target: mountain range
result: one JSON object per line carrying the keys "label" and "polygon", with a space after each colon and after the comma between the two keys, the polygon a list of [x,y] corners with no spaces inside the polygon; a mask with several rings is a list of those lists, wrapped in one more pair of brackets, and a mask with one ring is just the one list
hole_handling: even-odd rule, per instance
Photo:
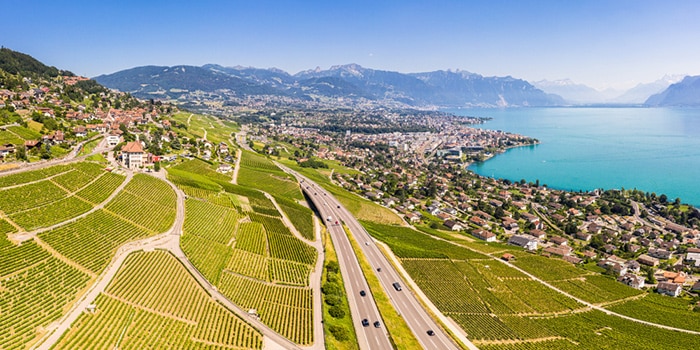
{"label": "mountain range", "polygon": [[534,86],[548,93],[556,94],[562,97],[567,103],[575,105],[580,104],[635,104],[642,105],[652,95],[660,93],[672,84],[677,83],[685,77],[684,75],[667,75],[662,78],[650,83],[642,83],[628,90],[618,90],[614,89],[598,90],[583,84],[577,84],[569,79],[565,79],[552,81],[545,80],[533,82]]}
{"label": "mountain range", "polygon": [[224,90],[231,92],[240,97],[252,95],[271,95],[293,97],[304,99],[331,98],[344,98],[399,102],[411,106],[465,107],[472,106],[494,107],[553,106],[564,104],[564,100],[557,95],[545,93],[524,80],[511,77],[487,77],[464,71],[438,71],[422,73],[403,73],[365,68],[355,64],[334,66],[327,70],[318,69],[303,71],[293,75],[278,69],[264,69],[248,67],[224,67],[219,65],[210,64],[202,66],[175,66],[171,67],[155,66],[137,67],[93,78],[107,87],[130,93],[138,97],[172,99],[194,91],[214,92]]}
{"label": "mountain range", "polygon": [[696,107],[700,106],[700,76],[687,76],[680,82],[670,85],[668,88],[661,92],[651,96],[646,100],[645,105],[653,107],[672,106],[677,106],[681,107],[685,106],[692,107]]}

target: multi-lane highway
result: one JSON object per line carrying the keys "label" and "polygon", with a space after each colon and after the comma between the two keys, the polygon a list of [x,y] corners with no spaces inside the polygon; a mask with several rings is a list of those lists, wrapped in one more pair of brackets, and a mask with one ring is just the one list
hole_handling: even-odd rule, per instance
{"label": "multi-lane highway", "polygon": [[[341,268],[348,292],[351,308],[360,309],[353,313],[353,320],[357,323],[358,339],[362,348],[379,349],[376,345],[370,344],[369,337],[379,335],[371,332],[373,317],[378,317],[378,312],[370,294],[365,297],[360,297],[358,289],[363,289],[369,293],[364,276],[360,270],[352,248],[340,224],[344,223],[349,229],[356,241],[360,243],[361,250],[371,265],[384,290],[399,313],[406,321],[408,325],[424,349],[436,349],[443,350],[459,348],[438,324],[433,320],[408,287],[403,282],[395,268],[381,252],[370,236],[357,220],[328,192],[305,177],[283,166],[286,171],[298,177],[303,189],[312,200],[329,227],[333,241],[341,261]],[[370,327],[363,327],[359,322],[358,317],[370,319]],[[356,316],[356,312],[371,312],[371,316]],[[397,290],[393,285],[398,282],[402,290]],[[342,270],[344,265],[348,268],[348,272]],[[371,305],[371,311],[365,308]],[[331,222],[327,221],[330,216]],[[351,270],[355,268],[359,271]]]}
{"label": "multi-lane highway", "polygon": [[393,349],[390,339],[380,315],[376,304],[348,238],[345,233],[343,227],[326,196],[322,196],[312,185],[302,180],[301,184],[302,188],[313,202],[327,226],[338,256],[340,269],[344,282],[352,317],[355,327],[360,348],[369,350],[380,349]]}

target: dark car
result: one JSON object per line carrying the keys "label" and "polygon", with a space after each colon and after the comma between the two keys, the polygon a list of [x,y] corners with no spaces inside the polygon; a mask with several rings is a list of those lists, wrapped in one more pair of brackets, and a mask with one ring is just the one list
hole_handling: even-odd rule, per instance
{"label": "dark car", "polygon": [[368,327],[369,325],[369,323],[368,319],[363,319],[362,322],[363,327]]}
{"label": "dark car", "polygon": [[381,325],[379,321],[375,321],[373,324],[375,328],[379,328]]}
{"label": "dark car", "polygon": [[427,333],[429,336],[434,336],[435,334],[433,330],[428,330]]}
{"label": "dark car", "polygon": [[340,205],[338,205],[337,208],[340,208]]}
{"label": "dark car", "polygon": [[359,293],[362,297],[366,296],[366,292],[363,290],[362,289]]}
{"label": "dark car", "polygon": [[381,267],[378,267],[377,270],[379,272],[381,272],[382,268],[381,270]]}

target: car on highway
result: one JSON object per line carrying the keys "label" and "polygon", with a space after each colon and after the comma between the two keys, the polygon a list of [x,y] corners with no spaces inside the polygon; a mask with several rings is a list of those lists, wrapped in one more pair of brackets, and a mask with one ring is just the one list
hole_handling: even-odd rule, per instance
{"label": "car on highway", "polygon": [[362,297],[366,296],[366,292],[363,290],[362,289],[359,293],[361,297],[362,295]]}
{"label": "car on highway", "polygon": [[369,325],[369,323],[368,318],[367,320],[366,318],[362,320],[362,323],[363,327],[368,327]]}
{"label": "car on highway", "polygon": [[395,282],[391,285],[395,288],[396,291],[401,291],[402,289],[401,285],[397,282]]}
{"label": "car on highway", "polygon": [[381,272],[382,268],[381,270],[381,267],[378,267],[377,270],[379,272]]}
{"label": "car on highway", "polygon": [[369,246],[369,242],[365,242],[365,245],[368,246]]}
{"label": "car on highway", "polygon": [[375,321],[373,324],[375,328],[379,328],[381,325],[379,321]]}
{"label": "car on highway", "polygon": [[340,208],[340,205],[337,205],[337,208]]}
{"label": "car on highway", "polygon": [[435,334],[433,330],[428,330],[427,333],[429,336],[434,336]]}

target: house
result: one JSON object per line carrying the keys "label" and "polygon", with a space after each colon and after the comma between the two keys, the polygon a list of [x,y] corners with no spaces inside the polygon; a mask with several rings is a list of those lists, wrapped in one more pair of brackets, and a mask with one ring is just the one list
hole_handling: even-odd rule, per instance
{"label": "house", "polygon": [[572,255],[567,255],[562,257],[563,260],[571,263],[576,265],[582,263],[584,260],[580,258],[576,257]]}
{"label": "house", "polygon": [[107,140],[108,146],[113,147],[120,143],[121,137],[120,133],[112,132],[107,136]]}
{"label": "house", "polygon": [[640,271],[640,263],[634,260],[631,260],[626,263],[626,264],[628,271],[634,273],[639,273]]}
{"label": "house", "polygon": [[658,248],[650,248],[648,251],[648,255],[649,255],[655,258],[662,259],[668,259],[671,257],[672,253],[669,251],[664,249]]}
{"label": "house", "polygon": [[659,260],[650,256],[646,254],[641,254],[637,259],[637,261],[641,264],[654,267],[658,265],[659,264]]}
{"label": "house", "polygon": [[579,231],[575,233],[576,238],[577,238],[584,241],[590,241],[590,240],[592,236],[591,234],[586,232]]}
{"label": "house", "polygon": [[226,143],[222,142],[220,142],[219,147],[219,153],[222,154],[227,154],[229,151],[228,145]]}
{"label": "house", "polygon": [[446,213],[442,212],[441,212],[437,214],[436,217],[444,221],[450,218],[450,215]]}
{"label": "house", "polygon": [[685,259],[686,264],[692,264],[696,267],[700,267],[700,249],[698,248],[688,248]]}
{"label": "house", "polygon": [[510,244],[522,247],[528,250],[536,250],[538,242],[537,238],[529,235],[514,235],[509,239],[508,244]]}
{"label": "house", "polygon": [[225,174],[230,172],[234,170],[233,169],[231,165],[226,163],[221,163],[218,168],[217,171],[218,172]]}
{"label": "house", "polygon": [[678,284],[666,282],[659,282],[657,286],[657,292],[661,294],[667,295],[672,297],[676,297],[681,294],[680,293],[682,289],[680,285]]}
{"label": "house", "polygon": [[629,273],[625,274],[625,275],[618,277],[618,281],[631,287],[637,289],[642,289],[645,285],[645,280],[643,277],[639,276]]}
{"label": "house", "polygon": [[413,213],[409,213],[405,214],[405,218],[411,223],[415,223],[420,221],[421,220],[421,216],[420,213],[411,212]]}
{"label": "house", "polygon": [[537,216],[527,212],[523,212],[525,213],[521,213],[521,218],[522,218],[528,222],[530,223],[534,223],[539,221],[539,219]]}
{"label": "house", "polygon": [[7,144],[3,145],[0,145],[0,158],[4,158],[5,157],[11,153],[14,153],[15,149],[14,145],[12,144]]}
{"label": "house", "polygon": [[488,223],[483,219],[481,217],[475,216],[473,216],[468,220],[472,223],[478,226],[484,227],[488,227]]}
{"label": "house", "polygon": [[76,137],[86,137],[87,135],[87,128],[84,126],[78,126],[74,127],[73,131]]}
{"label": "house", "polygon": [[497,238],[497,236],[493,233],[492,232],[481,229],[475,229],[471,231],[471,234],[477,238],[478,238],[487,242],[495,242]]}
{"label": "house", "polygon": [[554,236],[550,238],[549,241],[557,245],[561,245],[565,246],[568,245],[568,241],[566,238],[559,236]]}
{"label": "house", "polygon": [[517,220],[513,219],[509,217],[504,217],[502,220],[502,226],[506,229],[512,230],[514,229],[518,229],[519,227]]}
{"label": "house", "polygon": [[142,146],[139,141],[133,141],[127,143],[122,149],[122,155],[124,164],[127,168],[131,169],[135,169],[143,166],[144,162],[144,151]]}
{"label": "house", "polygon": [[558,256],[562,257],[567,256],[571,253],[572,248],[571,248],[567,246],[550,246],[542,250],[546,253],[550,253],[549,254]]}
{"label": "house", "polygon": [[501,259],[508,262],[515,260],[516,258],[515,256],[509,253],[506,253],[502,255]]}
{"label": "house", "polygon": [[445,220],[443,224],[451,230],[454,231],[460,231],[462,230],[462,226],[458,223],[452,220]]}
{"label": "house", "polygon": [[528,232],[531,236],[535,237],[540,240],[542,240],[546,238],[546,232],[537,229],[533,229]]}

